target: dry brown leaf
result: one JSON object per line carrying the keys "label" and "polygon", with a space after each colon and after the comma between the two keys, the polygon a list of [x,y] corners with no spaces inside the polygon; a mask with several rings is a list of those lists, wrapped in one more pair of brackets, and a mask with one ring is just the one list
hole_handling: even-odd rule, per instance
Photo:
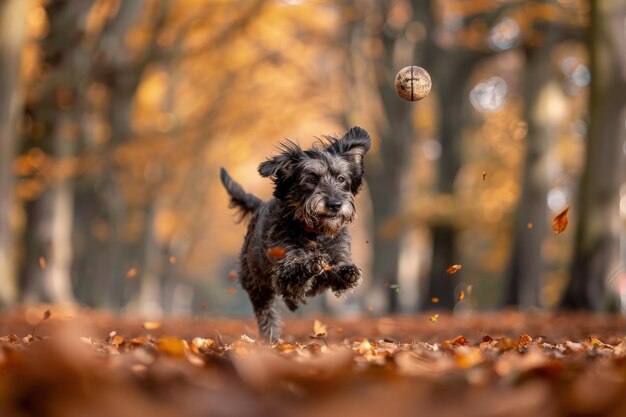
{"label": "dry brown leaf", "polygon": [[462,267],[462,265],[458,264],[454,264],[456,265],[453,265],[448,268],[447,268],[446,272],[448,275],[452,275],[459,271]]}
{"label": "dry brown leaf", "polygon": [[267,251],[268,256],[276,260],[280,260],[284,258],[286,254],[286,252],[284,248],[280,247],[270,247]]}
{"label": "dry brown leaf", "polygon": [[112,344],[118,346],[122,345],[123,344],[125,340],[123,336],[119,335],[116,335],[112,338],[111,343]]}
{"label": "dry brown leaf", "polygon": [[594,337],[589,337],[589,340],[593,346],[602,349],[612,349],[615,347],[614,346],[607,344]]}
{"label": "dry brown leaf", "polygon": [[313,335],[316,337],[320,337],[322,338],[326,336],[328,331],[327,330],[327,326],[323,324],[318,320],[316,319],[313,324]]}
{"label": "dry brown leaf", "polygon": [[48,320],[51,316],[51,312],[48,308],[43,314],[43,321]]}
{"label": "dry brown leaf", "polygon": [[460,335],[456,337],[456,338],[445,341],[442,344],[443,347],[451,347],[466,346],[470,343],[469,342],[463,335]]}
{"label": "dry brown leaf", "polygon": [[162,323],[161,322],[151,321],[147,321],[143,323],[143,325],[144,329],[149,330],[156,330],[162,327]]}
{"label": "dry brown leaf", "polygon": [[461,290],[458,295],[457,298],[458,301],[463,301],[465,297],[465,292],[462,290]]}
{"label": "dry brown leaf", "polygon": [[568,219],[569,205],[563,211],[554,217],[552,224],[552,228],[555,234],[559,234],[563,232],[566,228],[568,224]]}
{"label": "dry brown leaf", "polygon": [[486,171],[483,171],[482,174],[482,180],[485,181],[487,176],[487,175]]}

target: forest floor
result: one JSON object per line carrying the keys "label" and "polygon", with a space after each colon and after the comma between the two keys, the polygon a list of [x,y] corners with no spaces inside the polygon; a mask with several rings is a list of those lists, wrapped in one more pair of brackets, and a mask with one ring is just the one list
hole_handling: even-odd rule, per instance
{"label": "forest floor", "polygon": [[531,314],[509,313],[445,316],[364,317],[352,319],[320,317],[285,321],[285,341],[269,346],[255,341],[254,323],[250,320],[194,318],[150,322],[89,310],[45,308],[17,309],[0,316],[0,416],[102,417],[237,416],[414,416],[505,416],[626,415],[626,321],[623,317],[585,314]]}

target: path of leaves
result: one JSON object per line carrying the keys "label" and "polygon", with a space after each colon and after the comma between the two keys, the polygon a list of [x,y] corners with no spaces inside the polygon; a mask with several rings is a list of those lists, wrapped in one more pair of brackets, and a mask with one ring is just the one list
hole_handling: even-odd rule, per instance
{"label": "path of leaves", "polygon": [[626,321],[620,317],[573,315],[558,316],[507,314],[452,317],[441,314],[435,324],[426,316],[391,318],[361,318],[352,320],[302,319],[287,322],[286,340],[268,346],[254,340],[250,321],[197,319],[144,323],[91,311],[72,311],[56,309],[17,310],[0,318],[0,416],[290,416],[411,416],[415,415],[502,416],[626,415]]}

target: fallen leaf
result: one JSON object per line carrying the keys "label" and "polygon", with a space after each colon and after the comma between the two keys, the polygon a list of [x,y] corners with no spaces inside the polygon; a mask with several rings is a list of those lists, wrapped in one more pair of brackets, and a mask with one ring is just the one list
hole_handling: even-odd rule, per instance
{"label": "fallen leaf", "polygon": [[274,259],[279,260],[284,258],[286,253],[285,249],[281,247],[270,247],[267,251],[268,256],[269,256]]}
{"label": "fallen leaf", "polygon": [[563,211],[554,217],[552,224],[552,228],[555,234],[559,234],[563,232],[566,228],[568,224],[568,216],[569,206],[567,206]]}
{"label": "fallen leaf", "polygon": [[161,322],[145,321],[143,324],[144,329],[149,330],[155,330],[161,328],[162,324]]}
{"label": "fallen leaf", "polygon": [[433,297],[432,299],[431,297],[431,302],[436,304],[440,302],[438,301],[440,301],[438,297]]}
{"label": "fallen leaf", "polygon": [[521,346],[528,346],[532,344],[533,339],[528,334],[524,333],[520,335],[518,343]]}
{"label": "fallen leaf", "polygon": [[470,343],[469,342],[463,335],[460,335],[456,337],[456,338],[445,341],[442,344],[443,347],[451,347],[466,346]]}
{"label": "fallen leaf", "polygon": [[607,344],[594,337],[589,337],[589,341],[591,342],[593,346],[602,349],[612,349],[615,347],[614,346]]}
{"label": "fallen leaf", "polygon": [[313,324],[313,334],[317,337],[325,337],[327,334],[327,326],[323,324],[318,320],[316,319]]}
{"label": "fallen leaf", "polygon": [[461,290],[458,295],[457,298],[458,301],[463,301],[465,297],[465,294],[463,290]]}
{"label": "fallen leaf", "polygon": [[185,346],[184,341],[176,337],[163,337],[158,340],[156,344],[158,349],[162,352],[174,356],[179,356],[181,357],[185,355]]}
{"label": "fallen leaf", "polygon": [[125,340],[123,336],[119,335],[116,335],[112,338],[111,343],[112,344],[118,346],[119,346],[124,343]]}
{"label": "fallen leaf", "polygon": [[452,275],[459,271],[462,267],[462,265],[458,264],[457,264],[450,266],[446,271],[446,272],[448,275]]}
{"label": "fallen leaf", "polygon": [[430,317],[430,321],[433,323],[436,323],[438,320],[439,314],[435,314]]}

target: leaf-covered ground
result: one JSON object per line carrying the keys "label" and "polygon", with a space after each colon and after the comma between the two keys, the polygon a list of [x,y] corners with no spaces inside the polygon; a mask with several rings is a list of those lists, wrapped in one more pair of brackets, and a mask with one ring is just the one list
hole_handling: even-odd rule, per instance
{"label": "leaf-covered ground", "polygon": [[196,318],[144,323],[136,319],[115,317],[95,311],[40,308],[14,311],[0,316],[0,416],[134,416],[369,416],[505,416],[626,415],[626,320],[618,316],[548,315],[509,313],[455,317],[440,315],[434,323],[429,316],[342,319],[318,318],[287,320],[284,341],[270,346],[256,342],[253,321]]}

